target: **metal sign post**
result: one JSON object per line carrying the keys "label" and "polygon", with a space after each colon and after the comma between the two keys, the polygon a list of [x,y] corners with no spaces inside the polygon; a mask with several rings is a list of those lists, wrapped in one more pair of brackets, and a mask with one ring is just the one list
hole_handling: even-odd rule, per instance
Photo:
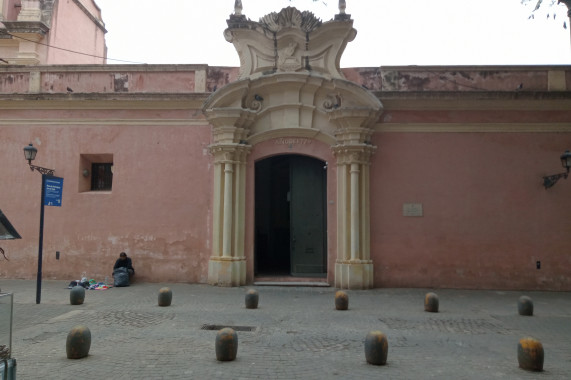
{"label": "metal sign post", "polygon": [[42,181],[40,223],[38,253],[37,287],[36,296],[36,304],[40,304],[41,300],[42,265],[43,259],[43,239],[44,217],[44,206],[61,206],[63,182],[63,178],[57,177],[47,174],[42,174]]}

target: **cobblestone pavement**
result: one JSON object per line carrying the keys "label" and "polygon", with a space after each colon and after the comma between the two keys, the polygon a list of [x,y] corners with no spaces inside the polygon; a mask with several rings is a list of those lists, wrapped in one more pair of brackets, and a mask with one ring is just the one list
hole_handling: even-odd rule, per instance
{"label": "cobblestone pavement", "polygon": [[[349,311],[336,311],[334,305],[335,288],[256,287],[260,295],[259,309],[245,309],[244,298],[247,288],[221,288],[205,285],[136,283],[127,288],[115,288],[104,291],[88,290],[84,305],[70,306],[68,284],[60,281],[43,281],[42,304],[35,305],[35,281],[19,280],[0,280],[0,289],[14,293],[13,357],[18,361],[18,379],[348,379],[375,378],[398,379],[570,379],[571,372],[571,292],[521,292],[436,290],[440,300],[440,313],[424,313],[424,296],[429,289],[378,289],[363,291],[349,291]],[[542,342],[545,352],[544,371],[539,374],[518,368],[517,347],[519,339],[526,336],[535,337]],[[205,325],[238,326],[238,359],[230,362],[217,362],[214,347],[216,330],[205,330]],[[71,328],[80,324],[88,326],[93,337],[88,358],[75,360],[67,359],[65,348],[66,337]],[[364,338],[370,330],[381,330],[387,335],[389,346],[387,366],[367,365],[364,354]],[[518,316],[517,300],[524,293],[534,301],[534,317]],[[158,291],[165,285],[173,290],[173,301],[170,307],[158,307]]]}

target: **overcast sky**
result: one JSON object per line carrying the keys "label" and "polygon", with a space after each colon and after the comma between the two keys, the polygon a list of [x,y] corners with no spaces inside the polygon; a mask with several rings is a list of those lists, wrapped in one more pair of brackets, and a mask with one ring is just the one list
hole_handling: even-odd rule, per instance
{"label": "overcast sky", "polygon": [[[367,67],[397,65],[488,65],[549,64],[571,64],[570,33],[567,9],[564,5],[546,6],[536,12],[533,19],[529,19],[535,3],[524,7],[519,0],[347,0],[346,12],[351,14],[358,36],[348,45],[341,61],[341,67]],[[148,64],[208,64],[214,66],[239,66],[239,61],[233,45],[224,39],[223,32],[227,27],[226,21],[234,8],[234,0],[171,0],[167,1],[145,0],[95,0],[102,10],[102,16],[108,31],[106,38],[109,58]],[[338,11],[338,0],[243,0],[243,15],[257,22],[260,17],[288,6],[294,6],[300,10],[309,10],[324,21],[330,21]],[[109,64],[125,62],[109,60]],[[567,30],[562,26],[566,20]]]}

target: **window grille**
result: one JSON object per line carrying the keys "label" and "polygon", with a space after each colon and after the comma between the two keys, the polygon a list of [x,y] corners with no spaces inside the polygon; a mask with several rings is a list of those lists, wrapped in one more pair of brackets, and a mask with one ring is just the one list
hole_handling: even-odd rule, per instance
{"label": "window grille", "polygon": [[112,169],[113,163],[92,163],[91,186],[91,191],[110,191],[112,188],[112,182],[113,176]]}

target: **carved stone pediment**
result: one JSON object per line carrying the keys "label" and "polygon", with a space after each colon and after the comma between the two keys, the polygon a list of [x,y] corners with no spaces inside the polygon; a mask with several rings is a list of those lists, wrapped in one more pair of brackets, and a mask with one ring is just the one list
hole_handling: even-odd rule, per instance
{"label": "carved stone pediment", "polygon": [[262,17],[258,22],[252,21],[240,12],[230,16],[224,35],[227,40],[233,43],[240,58],[240,72],[239,79],[252,78],[275,73],[286,72],[304,72],[322,75],[328,77],[345,79],[339,67],[340,59],[347,43],[353,40],[356,35],[356,30],[352,28],[353,22],[349,15],[329,21],[323,22],[312,13],[308,11],[300,11],[293,7],[287,7],[278,12],[274,12]]}
{"label": "carved stone pediment", "polygon": [[241,1],[236,1],[235,14],[230,17],[225,34],[226,38],[235,45],[241,61],[241,71],[239,79],[218,90],[208,98],[203,107],[204,114],[213,126],[214,141],[235,144],[245,141],[249,145],[285,134],[289,136],[310,137],[335,146],[359,146],[369,144],[373,126],[382,112],[383,105],[370,91],[344,78],[339,67],[339,61],[347,43],[356,35],[350,15],[344,13],[344,1],[340,1],[340,14],[330,21],[322,22],[310,12],[301,12],[295,8],[289,7],[262,17],[259,22],[252,21],[242,14]]}
{"label": "carved stone pediment", "polygon": [[259,22],[262,26],[264,28],[273,33],[276,33],[285,28],[297,28],[306,33],[312,32],[322,24],[321,20],[313,15],[313,13],[306,11],[301,12],[295,8],[291,7],[288,7],[281,10],[279,13],[273,12],[261,18]]}

